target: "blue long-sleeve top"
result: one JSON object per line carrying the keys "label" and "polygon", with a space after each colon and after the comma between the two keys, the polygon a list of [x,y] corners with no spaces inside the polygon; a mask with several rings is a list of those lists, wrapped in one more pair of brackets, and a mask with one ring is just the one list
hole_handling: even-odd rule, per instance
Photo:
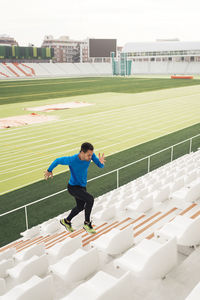
{"label": "blue long-sleeve top", "polygon": [[[80,159],[78,155],[79,155],[79,153],[72,156],[68,156],[55,159],[49,167],[47,171],[52,172],[54,168],[58,165],[69,165],[70,170],[71,174],[69,182],[70,185],[78,185],[84,187],[87,185],[87,176],[88,168],[90,164],[91,161],[81,160]],[[105,166],[99,160],[95,154],[96,153],[93,153],[92,158],[93,162],[100,168],[102,168]]]}

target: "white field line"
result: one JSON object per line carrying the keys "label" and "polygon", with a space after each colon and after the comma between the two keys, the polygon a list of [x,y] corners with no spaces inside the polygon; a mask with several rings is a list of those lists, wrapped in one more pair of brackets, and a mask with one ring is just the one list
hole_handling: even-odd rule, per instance
{"label": "white field line", "polygon": [[[31,164],[32,166],[36,166],[33,164],[35,160],[37,163],[38,161],[45,160],[49,160],[49,158],[47,157],[45,158],[38,159],[36,158],[30,160],[32,161],[23,165],[20,164],[20,166],[25,166]],[[0,171],[0,174],[5,174],[11,172],[13,172],[11,171],[17,169],[17,171],[19,171],[30,167],[28,166],[24,168],[20,168],[20,170],[18,166],[15,167],[10,168],[12,169],[7,169],[7,171],[6,172],[2,171]],[[107,133],[102,135],[98,135],[98,143],[99,141],[99,137],[107,136],[109,135],[113,135],[113,132],[109,132],[111,133]],[[133,127],[128,127],[127,129],[127,127],[123,129],[118,131],[117,133],[125,131],[127,131],[128,128],[132,128]],[[73,151],[77,150],[77,146],[76,148],[69,149],[69,153],[71,151]],[[66,144],[69,145],[73,145],[77,143],[72,143],[70,144]],[[59,152],[56,154],[63,153],[63,150],[62,152]],[[52,157],[55,155],[53,154],[50,156]],[[62,145],[62,147],[65,147],[65,145]],[[96,141],[95,145],[97,143]],[[5,166],[4,164],[3,167]],[[29,159],[28,161],[30,161]],[[143,132],[143,129],[142,130]],[[80,144],[79,145],[80,147]]]}
{"label": "white field line", "polygon": [[[1,181],[0,182],[0,183],[11,180],[15,178],[23,176],[27,174],[32,173],[36,171],[40,170],[41,166],[41,164],[39,169],[32,170],[28,172],[22,173],[24,174],[19,174],[15,176],[5,179]],[[122,141],[115,143],[111,145],[106,146],[102,149],[104,149],[115,146],[122,143],[120,142]],[[150,134],[148,133],[145,134],[137,136],[134,137],[136,138],[138,138],[142,137],[147,136]],[[126,142],[130,140],[133,140],[133,137],[129,138],[123,141],[124,142]],[[131,133],[127,133],[122,135],[121,135],[116,138],[123,136],[130,134]],[[185,123],[185,119],[184,121],[177,123],[175,125],[179,124]],[[165,128],[169,128],[173,126],[175,126],[173,125],[167,127]],[[166,123],[169,123],[170,122],[171,124],[171,120],[168,122]],[[100,149],[96,149],[97,152]],[[97,144],[102,142],[100,141],[101,142],[97,142]],[[192,118],[189,120],[193,120],[193,118]],[[148,128],[150,128],[149,126]],[[162,130],[164,130],[163,128]]]}
{"label": "white field line", "polygon": [[[108,122],[108,125],[113,124],[113,121],[115,121],[115,127],[117,127],[117,124],[121,124],[125,122],[124,116],[117,118],[117,121],[110,119],[107,120],[109,121],[105,121],[103,125],[104,127]],[[24,147],[22,146],[26,147],[26,150],[30,149],[30,147],[27,147],[28,144],[40,143],[43,141],[48,141],[52,139],[55,139],[55,135],[51,137],[46,139],[43,139],[20,145],[20,148]],[[18,149],[8,151],[6,148],[1,154],[0,160],[4,160],[7,157],[9,157],[11,153],[14,153],[18,151]],[[90,123],[88,127],[84,127],[81,131],[80,129],[79,132],[84,132],[84,134],[78,136],[85,136],[85,132],[87,128],[91,129],[91,125]],[[96,126],[98,129],[98,127],[102,128],[102,126],[101,121],[98,125],[94,126],[94,124],[92,124],[92,128],[93,130]],[[62,134],[58,135],[57,133],[56,136],[57,139],[64,135],[65,137],[65,130],[63,134],[63,130],[62,129]],[[146,117],[144,114],[143,117],[141,115],[140,122],[142,121],[143,118],[145,121]],[[36,148],[36,149],[42,145],[38,145],[36,146],[31,148],[31,150]],[[140,112],[139,112],[135,114],[134,117],[136,117],[142,113]],[[47,144],[44,145],[47,145],[57,143],[57,141],[53,142],[51,142]],[[166,110],[165,111],[163,114],[163,116],[167,113]],[[158,113],[158,110],[155,114],[154,112],[155,117]],[[65,142],[66,141],[66,137],[63,141]],[[126,116],[126,123],[127,121],[127,114]],[[69,129],[68,127],[67,132],[68,134]],[[18,138],[17,140],[17,144],[19,142]],[[132,117],[132,113],[129,114],[131,114],[130,117]],[[75,137],[73,138],[69,138],[71,139],[75,139]],[[153,113],[151,113],[151,115],[152,117]],[[136,122],[138,121],[134,121],[134,123]],[[38,138],[38,135],[37,137],[34,138]],[[17,155],[20,156],[21,154]],[[122,122],[119,121],[123,120],[122,121]]]}
{"label": "white field line", "polygon": [[[51,139],[46,139],[51,142],[45,144],[41,148],[41,142],[39,145],[29,146],[29,147],[21,145],[18,149],[16,148],[13,155],[13,153],[7,152],[5,154],[1,154],[1,156],[0,161],[3,161],[3,163],[1,162],[0,165],[7,165],[12,164],[13,161],[17,162],[21,157],[26,158],[37,155],[37,153],[27,154],[25,154],[23,149],[25,149],[25,151],[29,150],[31,151],[39,149],[39,153],[45,152],[46,147],[51,146],[50,150],[50,151],[53,150],[61,148],[65,146],[71,145],[77,143],[77,137],[74,132],[74,136],[67,137],[63,140],[59,140],[61,135],[56,135],[56,139],[58,139],[57,141],[52,142]],[[130,120],[127,125],[123,127],[124,121],[123,119],[121,123],[119,121],[114,123],[116,123],[113,131],[114,132],[112,133],[117,132],[116,129],[121,127],[130,129],[130,126],[126,126],[128,125],[132,125],[137,124],[136,121],[131,122]],[[96,132],[100,131],[105,133],[106,129],[100,125],[98,126],[100,127],[93,127],[94,130],[96,128]],[[79,133],[78,138],[82,137],[86,139],[87,135],[85,127],[84,130],[83,128],[84,134],[79,134],[83,131],[80,130]],[[5,159],[10,158],[12,154],[12,158],[13,156],[11,163],[8,162],[7,164],[5,163]],[[153,114],[151,114],[152,117],[148,121],[143,123],[147,123],[152,119],[154,119]],[[75,141],[71,143],[66,143],[66,139],[68,141]],[[59,144],[59,146],[53,147],[52,146],[54,144]],[[138,127],[140,128],[140,124],[139,126],[135,126],[134,129]],[[60,145],[62,141],[63,143],[64,144]],[[113,125],[111,124],[107,124],[111,126]],[[16,152],[20,152],[17,154],[15,154]],[[117,123],[119,123],[120,123],[119,126]],[[92,134],[95,136],[95,133]],[[160,117],[162,117],[161,114]],[[55,136],[54,139],[55,141]]]}
{"label": "white field line", "polygon": [[[26,161],[24,160],[24,156],[23,154],[19,154],[17,157],[17,158],[14,159],[13,158],[11,163],[6,163],[8,164],[3,163],[3,164],[3,166],[12,164],[14,160],[15,161],[21,160],[21,156],[23,156],[23,161]],[[139,121],[141,122],[139,124],[138,121],[139,120],[131,122],[129,120],[129,124],[134,125],[134,124],[138,124],[138,127],[142,126],[141,125],[142,117]],[[158,122],[160,117],[161,121],[165,115],[168,114],[165,109],[165,111],[163,114],[159,114],[159,118],[156,119],[156,122]],[[145,122],[142,123],[144,124],[149,123],[151,119],[154,119],[154,115],[152,113],[150,118]],[[77,143],[75,142],[76,143],[65,144],[61,146],[55,147],[53,149],[62,147],[70,145],[73,145]],[[10,157],[10,152],[9,155],[7,153],[6,157],[2,155],[1,159],[4,161],[7,156]],[[51,145],[58,142],[57,141],[55,142],[51,142],[47,144],[45,144],[45,146],[50,144]],[[33,147],[31,147],[31,150],[36,148],[41,147],[40,144],[39,146]],[[77,140],[77,137],[76,137],[72,138],[68,138],[68,140],[75,139]],[[116,127],[121,127],[121,121],[119,125]],[[85,134],[83,135],[79,135],[78,137],[83,136],[85,136]],[[61,137],[59,135],[55,137],[57,138]],[[26,155],[25,157],[30,157],[30,155]],[[156,111],[155,116],[157,116],[158,112],[157,113]],[[180,115],[184,114],[183,113],[183,112],[179,114]],[[37,158],[35,158],[32,160],[37,160]],[[66,140],[67,139],[62,140],[65,142]],[[28,149],[30,149],[26,147],[26,151]],[[115,122],[115,124],[118,123],[120,122]],[[130,125],[128,128],[126,127],[127,129],[130,128]],[[61,142],[59,139],[59,144]],[[177,119],[177,115],[178,116],[176,113],[176,117]],[[124,118],[123,121],[122,119],[123,123],[124,123]],[[145,115],[144,118],[145,119],[146,119]],[[85,127],[83,130],[85,131]],[[1,166],[2,164],[2,163],[0,163]],[[103,126],[101,125],[100,125],[101,127]],[[137,126],[137,125],[135,126],[136,128]],[[145,128],[141,129],[144,130],[144,129]],[[116,134],[118,133],[117,131]],[[49,140],[48,138],[47,140]],[[94,127],[93,128],[94,130]],[[52,148],[51,149],[52,151]],[[15,156],[16,158],[16,155]]]}
{"label": "white field line", "polygon": [[[5,194],[9,192],[14,191],[18,189],[22,188],[34,183],[41,181],[41,177],[40,179],[32,181],[29,182],[23,185],[15,187],[15,188],[7,190],[0,194],[1,195]],[[109,156],[113,155],[120,152],[130,149],[130,147],[128,147],[120,149],[120,151],[116,151],[109,154]],[[174,130],[170,131],[169,131],[166,133],[156,136],[156,140],[158,138],[160,138],[169,134],[174,133]],[[54,174],[54,176],[57,175],[61,174],[67,171],[65,170],[64,172],[63,170],[59,172]],[[132,147],[136,147],[140,145],[145,142],[138,142],[140,143],[133,145],[135,146],[130,146]],[[99,151],[104,151],[104,147],[103,149],[99,149]],[[164,127],[162,131],[165,129]],[[112,146],[111,144],[110,148]],[[174,125],[170,126],[171,127]],[[145,141],[146,142],[149,140]],[[185,128],[187,128],[186,126]],[[184,129],[183,127],[182,129]]]}
{"label": "white field line", "polygon": [[[117,116],[117,121],[118,120],[122,120],[125,118],[124,114],[121,113],[121,111],[119,112],[115,112],[108,116],[106,116],[107,118],[108,119],[104,122],[110,122],[110,118],[114,116],[114,117]],[[69,123],[71,124],[67,125],[69,124],[64,124],[64,127],[62,127],[62,133],[69,132],[70,127],[71,128],[74,128],[74,124]],[[93,121],[92,126],[93,127],[95,123],[95,121],[98,125],[101,124],[101,120],[105,120],[105,115],[102,115],[100,118],[95,116],[95,120]],[[82,128],[85,124],[89,124],[88,128],[90,128],[91,126],[92,118],[88,119],[90,120],[87,119],[87,121],[81,122],[81,126]],[[128,112],[126,112],[126,117],[128,113],[132,118],[132,111],[130,111],[130,108],[127,108]],[[28,140],[27,138],[19,139],[19,135],[17,141],[20,142],[20,141],[24,141]],[[139,111],[133,116],[137,116],[142,113]],[[46,135],[44,134],[46,133],[42,133],[42,135],[37,135],[37,140],[38,138],[38,137]],[[77,119],[73,122],[77,125],[78,121]],[[43,140],[41,139],[37,141],[39,142]],[[31,137],[31,139],[36,138],[36,137]],[[54,129],[58,130],[58,127],[57,127]],[[47,127],[48,131],[49,133],[49,129]],[[118,117],[119,115],[122,117]],[[52,130],[51,133],[52,135]],[[6,140],[5,138],[4,141]],[[27,142],[26,144],[28,144]],[[14,142],[15,144],[15,141]]]}
{"label": "white field line", "polygon": [[[23,162],[28,161],[28,163],[24,164],[20,164],[20,167],[22,166],[26,166],[28,167],[29,164],[33,165],[34,161],[39,162],[37,161],[45,160],[45,158],[44,157],[40,159],[36,158],[30,159],[27,160],[23,159]],[[7,171],[1,171],[0,174],[5,174],[9,172],[9,170],[11,171],[17,169],[19,170],[25,169],[27,168],[19,168],[18,164],[17,166],[10,168],[12,169],[7,169]],[[156,119],[156,122],[150,123],[153,124],[153,125],[149,127],[150,126],[145,127],[143,126],[143,128],[139,130],[134,132],[134,134],[138,133],[139,132],[149,128],[153,128],[155,123],[155,125],[156,125],[159,119]],[[129,127],[123,128],[123,129],[116,132],[115,133],[117,138],[119,133],[132,128],[132,126],[127,126]],[[113,132],[109,132],[111,133],[101,134],[103,135],[98,135],[98,139],[99,141],[99,137],[108,136],[111,134],[113,134]],[[11,165],[13,165],[13,159],[12,162],[8,163],[3,165],[3,167]],[[185,118],[186,117],[181,115],[183,114],[178,114],[182,117],[178,120]],[[150,118],[147,122],[143,122],[143,125],[149,122],[151,120]],[[60,153],[64,153],[62,152],[64,151],[55,153],[57,156]],[[72,148],[74,149],[69,149],[69,151],[75,150],[77,148]],[[75,145],[77,143],[70,143],[72,144],[71,145]],[[53,153],[51,155],[53,158],[54,154],[54,153]],[[163,116],[161,116],[162,121],[163,120]],[[21,162],[21,158],[18,159],[20,159],[19,163]],[[165,123],[169,123],[171,121],[169,121]],[[66,144],[66,146],[69,145],[70,145],[70,144]],[[65,146],[64,144],[62,147]],[[154,119],[154,117],[151,118]],[[153,130],[156,131],[156,130],[157,129]],[[177,114],[176,117],[177,119]],[[14,160],[16,161],[15,158]],[[160,131],[159,129],[158,131]],[[77,140],[77,137],[76,138]],[[16,162],[15,163],[16,165]]]}
{"label": "white field line", "polygon": [[[72,143],[70,144],[65,144],[61,146],[55,147],[54,146],[53,151],[54,149],[58,149],[64,147],[68,145],[73,145],[77,143]],[[5,165],[3,166],[8,165],[12,164],[13,160],[12,158],[12,162],[7,164],[3,164]],[[14,160],[14,161],[19,160],[20,160],[20,157],[19,157],[15,159]],[[37,160],[37,158],[33,158],[32,160],[31,158],[31,162],[33,160]],[[144,123],[148,123],[150,120],[150,119],[146,122]],[[25,156],[26,157],[30,157],[30,155],[26,155],[28,156]],[[161,116],[162,121],[163,120],[163,116]],[[178,114],[182,116],[182,113]],[[129,126],[128,128],[126,127],[128,129],[131,127]],[[33,154],[31,156],[35,155],[37,154]],[[177,118],[177,114],[175,117]],[[181,117],[184,118],[184,117],[185,116]],[[133,125],[130,123],[129,123],[129,124]],[[157,121],[159,120],[158,118]],[[116,134],[118,133],[117,131]],[[104,136],[106,135],[101,135]],[[24,159],[22,160],[25,161]],[[135,127],[137,127],[136,125]],[[20,154],[19,156],[21,156]],[[80,135],[79,136],[80,138]],[[76,138],[77,140],[77,137]],[[52,151],[52,148],[51,149]],[[70,149],[69,150],[70,152]],[[41,156],[41,153],[40,154]],[[23,157],[24,158],[24,155]],[[30,159],[29,160],[30,162]]]}
{"label": "white field line", "polygon": [[[126,107],[122,107],[105,111],[98,112],[96,113],[92,113],[92,116],[91,115],[91,113],[85,115],[77,116],[60,120],[55,121],[57,122],[53,122],[50,124],[42,124],[48,126],[47,130],[49,130],[49,125],[53,126],[57,126],[57,123],[61,122],[70,121],[70,124],[74,118],[75,119],[74,122],[77,122],[78,119],[82,119],[85,118],[90,117],[96,116],[94,115],[105,114],[115,111],[128,110],[130,109],[130,106]],[[171,98],[167,97],[162,99],[162,100],[145,103],[141,104],[133,105],[133,109],[138,109],[136,108],[141,107],[155,104],[159,103],[163,103],[174,101],[174,99],[181,98],[185,98],[193,96],[200,95],[200,94],[196,93],[196,94],[187,95],[183,96],[179,96]],[[12,132],[2,132],[0,130],[0,136],[1,134],[5,134],[8,136],[15,134],[16,133],[13,131],[20,130],[25,130],[29,128],[29,126],[25,127],[21,127],[12,129]],[[28,133],[30,133],[32,130],[35,131],[35,127],[39,126],[39,130],[40,130],[41,124],[35,124],[30,126],[32,126]],[[93,94],[94,96],[95,98],[95,94]],[[26,135],[25,133],[23,136]],[[148,95],[145,96],[148,97]],[[110,93],[105,93],[108,94]]]}
{"label": "white field line", "polygon": [[[5,149],[4,152],[6,152],[6,157],[8,153],[12,152],[16,152],[17,150],[18,149],[8,151],[8,149]],[[36,141],[31,142],[29,143],[24,144],[26,145],[32,143],[40,142],[43,140],[38,140]],[[0,159],[3,159],[4,158],[3,153],[4,155],[3,151],[1,154],[1,158]],[[122,118],[118,117],[118,120],[124,119],[124,116],[120,117]],[[56,137],[59,137],[63,135],[64,135],[63,131],[62,129],[62,134]],[[142,112],[139,112],[134,115],[135,116],[136,116]],[[66,130],[67,130],[68,133],[69,130],[69,125]],[[52,138],[47,138],[49,139],[44,139],[43,141],[51,139]],[[143,116],[144,119],[147,116]],[[100,120],[98,118],[98,124]],[[89,127],[91,127],[91,124],[89,124]],[[111,119],[108,119],[108,123],[110,120]],[[17,141],[19,142],[19,138]],[[187,107],[186,105],[183,106]],[[172,108],[170,107],[169,107],[170,109]],[[132,112],[129,113],[132,114]],[[91,121],[92,120],[88,121],[91,122]],[[99,126],[99,125],[100,124],[96,125]],[[37,138],[35,137],[33,137],[33,138]],[[84,128],[83,130],[85,131]],[[58,129],[57,127],[56,129]],[[65,130],[64,131],[65,133]],[[38,138],[38,135],[37,137]],[[10,145],[9,146],[10,148]]]}
{"label": "white field line", "polygon": [[[68,124],[64,124],[64,126],[62,128],[62,132],[70,131],[69,130],[71,127],[72,129],[74,125],[73,123],[77,124],[78,120],[77,119],[73,121],[75,122],[70,122],[68,126]],[[18,142],[25,141],[27,141],[31,139],[32,139],[36,138],[32,136],[28,138],[27,139],[27,135],[22,135],[26,137],[21,139],[20,139],[18,135]],[[95,115],[95,121],[99,124],[101,119],[105,119],[105,113],[102,117],[97,119]],[[91,120],[92,119],[91,117],[89,121],[80,122],[82,127],[84,124],[91,124]],[[132,114],[132,111],[129,110],[134,109],[133,107],[126,107],[126,110],[128,110],[128,114]],[[46,133],[42,131],[42,134],[38,135],[37,136],[37,140],[40,136],[41,137],[45,136]],[[119,112],[113,112],[109,117],[109,118],[112,117],[118,113],[119,113]],[[8,142],[11,143],[15,143],[12,138],[12,140]],[[56,131],[58,128],[58,124],[55,129]],[[171,104],[167,104],[169,105],[169,108],[171,108]],[[136,116],[142,112],[137,111],[139,112],[136,115]],[[188,104],[186,103],[183,105],[187,106]],[[43,128],[46,129],[48,130],[49,133],[49,128]],[[6,141],[6,138],[5,138],[2,140]],[[121,119],[125,117],[123,115]],[[163,106],[161,103],[161,107]],[[120,115],[121,115],[121,111],[120,111]],[[159,106],[160,105],[156,106],[159,107]],[[156,108],[152,109],[155,110],[155,109]],[[95,124],[94,122],[93,126]],[[52,130],[51,133],[53,133]],[[54,125],[56,125],[55,123]],[[39,141],[41,141],[40,139]],[[26,144],[28,144],[27,142]],[[127,112],[126,113],[127,115]]]}
{"label": "white field line", "polygon": [[[67,121],[70,123],[68,124],[64,124],[64,126],[68,127],[68,126],[72,127],[74,122],[75,124],[83,119],[90,120],[83,123],[91,123],[91,121],[94,117],[94,119],[99,120],[99,118],[97,119],[97,116],[101,114],[103,115],[102,118],[109,117],[109,118],[114,115],[125,110],[130,111],[130,109],[137,109],[136,106],[134,106],[130,108],[130,106],[127,107],[123,107],[118,109],[114,109],[107,111],[103,111],[101,112],[84,115],[79,116],[75,116],[71,118],[61,119],[63,120],[57,120],[48,124],[44,124],[44,122],[42,125],[51,125],[51,127],[55,127],[56,131],[58,127],[58,123]],[[47,128],[43,128],[43,132],[42,135],[45,135],[45,130],[48,132],[53,129],[48,126]],[[7,137],[3,137],[5,142],[8,139],[13,139],[13,137],[11,136]],[[35,128],[31,128],[28,133],[29,134],[33,131],[35,134]],[[22,134],[24,135],[18,135],[18,137],[23,136],[25,136],[27,139],[27,133]],[[38,130],[41,131],[41,124],[40,123]],[[15,135],[17,134],[14,132],[9,135]],[[37,124],[33,124],[34,127],[39,125]],[[11,131],[18,129],[20,128],[16,128]],[[140,106],[142,105],[137,105],[137,107]],[[108,117],[107,114],[110,114]]]}

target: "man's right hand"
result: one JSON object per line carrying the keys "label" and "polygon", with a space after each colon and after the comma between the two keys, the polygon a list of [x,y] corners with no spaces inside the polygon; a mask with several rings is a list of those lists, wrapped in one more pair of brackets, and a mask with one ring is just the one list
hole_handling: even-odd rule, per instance
{"label": "man's right hand", "polygon": [[50,177],[53,178],[53,173],[48,171],[48,170],[44,172],[44,177],[46,180]]}

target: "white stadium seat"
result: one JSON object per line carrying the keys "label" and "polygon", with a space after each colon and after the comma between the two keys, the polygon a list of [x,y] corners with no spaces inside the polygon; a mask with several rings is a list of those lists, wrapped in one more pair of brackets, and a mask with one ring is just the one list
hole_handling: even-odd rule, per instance
{"label": "white stadium seat", "polygon": [[128,272],[124,274],[121,278],[116,278],[102,271],[100,271],[86,282],[81,284],[75,289],[70,294],[60,300],[81,300],[85,299],[96,300],[122,300],[120,299],[132,300],[131,289],[131,283],[130,285],[131,278],[131,274]]}
{"label": "white stadium seat", "polygon": [[17,253],[13,256],[16,261],[21,261],[29,259],[33,256],[35,255],[40,256],[44,254],[45,254],[45,247],[44,243],[39,243],[41,244],[36,244],[31,246],[26,249],[22,250],[21,251]]}
{"label": "white stadium seat", "polygon": [[12,259],[8,259],[6,260],[2,260],[0,263],[0,277],[3,278],[8,276],[6,271],[8,270],[6,269],[12,268],[14,265],[14,260]]}
{"label": "white stadium seat", "polygon": [[182,176],[178,178],[172,183],[171,182],[170,189],[170,193],[172,193],[182,188],[183,186],[184,188],[184,182],[185,184],[184,180],[184,176]]}
{"label": "white stadium seat", "polygon": [[191,183],[187,186],[175,192],[171,195],[172,199],[177,200],[188,201],[193,202],[191,201],[196,201],[200,196],[200,179],[197,179]]}
{"label": "white stadium seat", "polygon": [[47,276],[46,278],[42,279],[37,276],[33,276],[32,278],[22,284],[16,286],[7,293],[0,297],[0,300],[54,300],[54,292],[53,281],[51,276]]}
{"label": "white stadium seat", "polygon": [[97,249],[94,248],[89,251],[88,252],[82,249],[79,249],[69,256],[67,256],[60,260],[55,264],[51,265],[49,268],[52,273],[56,275],[67,283],[69,284],[82,280],[86,278],[97,270],[99,263],[99,258]]}
{"label": "white stadium seat", "polygon": [[139,212],[145,212],[153,208],[153,194],[149,194],[148,196],[144,197],[142,198],[144,199],[139,199],[132,203],[127,206],[126,208],[128,211]]}
{"label": "white stadium seat", "polygon": [[32,228],[25,231],[19,234],[22,236],[27,239],[29,239],[39,234],[40,232],[40,226],[36,226],[32,227]]}
{"label": "white stadium seat", "polygon": [[106,221],[112,219],[115,215],[115,207],[116,206],[112,205],[111,206],[104,208],[93,215],[93,218],[96,222],[97,220],[102,221]]}
{"label": "white stadium seat", "polygon": [[100,250],[105,252],[110,255],[116,255],[120,254],[132,246],[134,242],[133,231],[133,226],[129,226],[123,230],[121,230],[118,228],[114,228],[110,231],[108,233],[104,234],[97,239],[91,242],[90,245],[91,247],[95,247]]}
{"label": "white stadium seat", "polygon": [[18,283],[21,283],[27,280],[33,276],[34,275],[42,276],[46,274],[48,270],[48,260],[46,254],[39,257],[38,256],[34,256],[28,260],[20,262],[16,266],[12,268],[7,270],[7,274],[15,281]]}
{"label": "white stadium seat", "polygon": [[12,258],[15,253],[16,253],[16,249],[14,248],[11,248],[7,249],[0,253],[0,261],[6,259]]}
{"label": "white stadium seat", "polygon": [[[0,278],[0,296],[4,294],[6,291],[6,283],[4,279],[2,278]],[[3,297],[1,297],[2,299],[3,300]]]}
{"label": "white stadium seat", "polygon": [[58,220],[54,220],[50,222],[46,222],[45,224],[42,224],[41,229],[42,233],[45,234],[50,234],[55,232],[59,230],[60,229],[60,225]]}
{"label": "white stadium seat", "polygon": [[50,248],[46,250],[46,251],[48,255],[49,262],[50,264],[54,264],[62,258],[71,254],[76,250],[82,246],[82,239],[80,235],[76,236],[78,237],[70,238],[70,237],[61,242],[60,242],[56,244]]}
{"label": "white stadium seat", "polygon": [[154,193],[154,201],[157,202],[162,202],[168,199],[169,199],[170,192],[170,188],[168,183],[167,185],[161,187],[158,191]]}
{"label": "white stadium seat", "polygon": [[176,266],[177,260],[177,249],[176,240],[177,239],[173,238],[168,241],[162,244],[154,240],[150,240],[146,239],[143,240],[137,245],[126,252],[119,258],[114,261],[114,263],[117,268],[121,268],[126,270],[130,270],[136,277],[141,277],[147,279],[152,279],[161,278],[165,276],[172,268]]}
{"label": "white stadium seat", "polygon": [[164,225],[161,229],[156,232],[156,236],[161,238],[168,239],[176,236],[178,245],[188,246],[192,246],[197,245],[200,243],[200,216],[194,219],[192,219],[186,216],[182,216],[180,215],[175,218],[175,219],[168,223]]}

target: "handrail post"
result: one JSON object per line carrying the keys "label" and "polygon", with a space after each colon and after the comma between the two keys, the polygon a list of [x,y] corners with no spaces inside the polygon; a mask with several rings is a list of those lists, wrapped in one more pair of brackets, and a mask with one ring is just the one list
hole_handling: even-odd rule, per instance
{"label": "handrail post", "polygon": [[173,161],[173,157],[174,147],[172,145],[171,150],[171,163]]}
{"label": "handrail post", "polygon": [[28,218],[27,211],[27,207],[25,205],[25,212],[26,226],[26,230],[28,230]]}
{"label": "handrail post", "polygon": [[192,138],[190,138],[190,142],[189,153],[191,153],[192,149]]}
{"label": "handrail post", "polygon": [[150,157],[152,156],[148,156],[148,169],[147,171],[149,174],[150,170]]}
{"label": "handrail post", "polygon": [[117,189],[119,186],[119,169],[117,169]]}

